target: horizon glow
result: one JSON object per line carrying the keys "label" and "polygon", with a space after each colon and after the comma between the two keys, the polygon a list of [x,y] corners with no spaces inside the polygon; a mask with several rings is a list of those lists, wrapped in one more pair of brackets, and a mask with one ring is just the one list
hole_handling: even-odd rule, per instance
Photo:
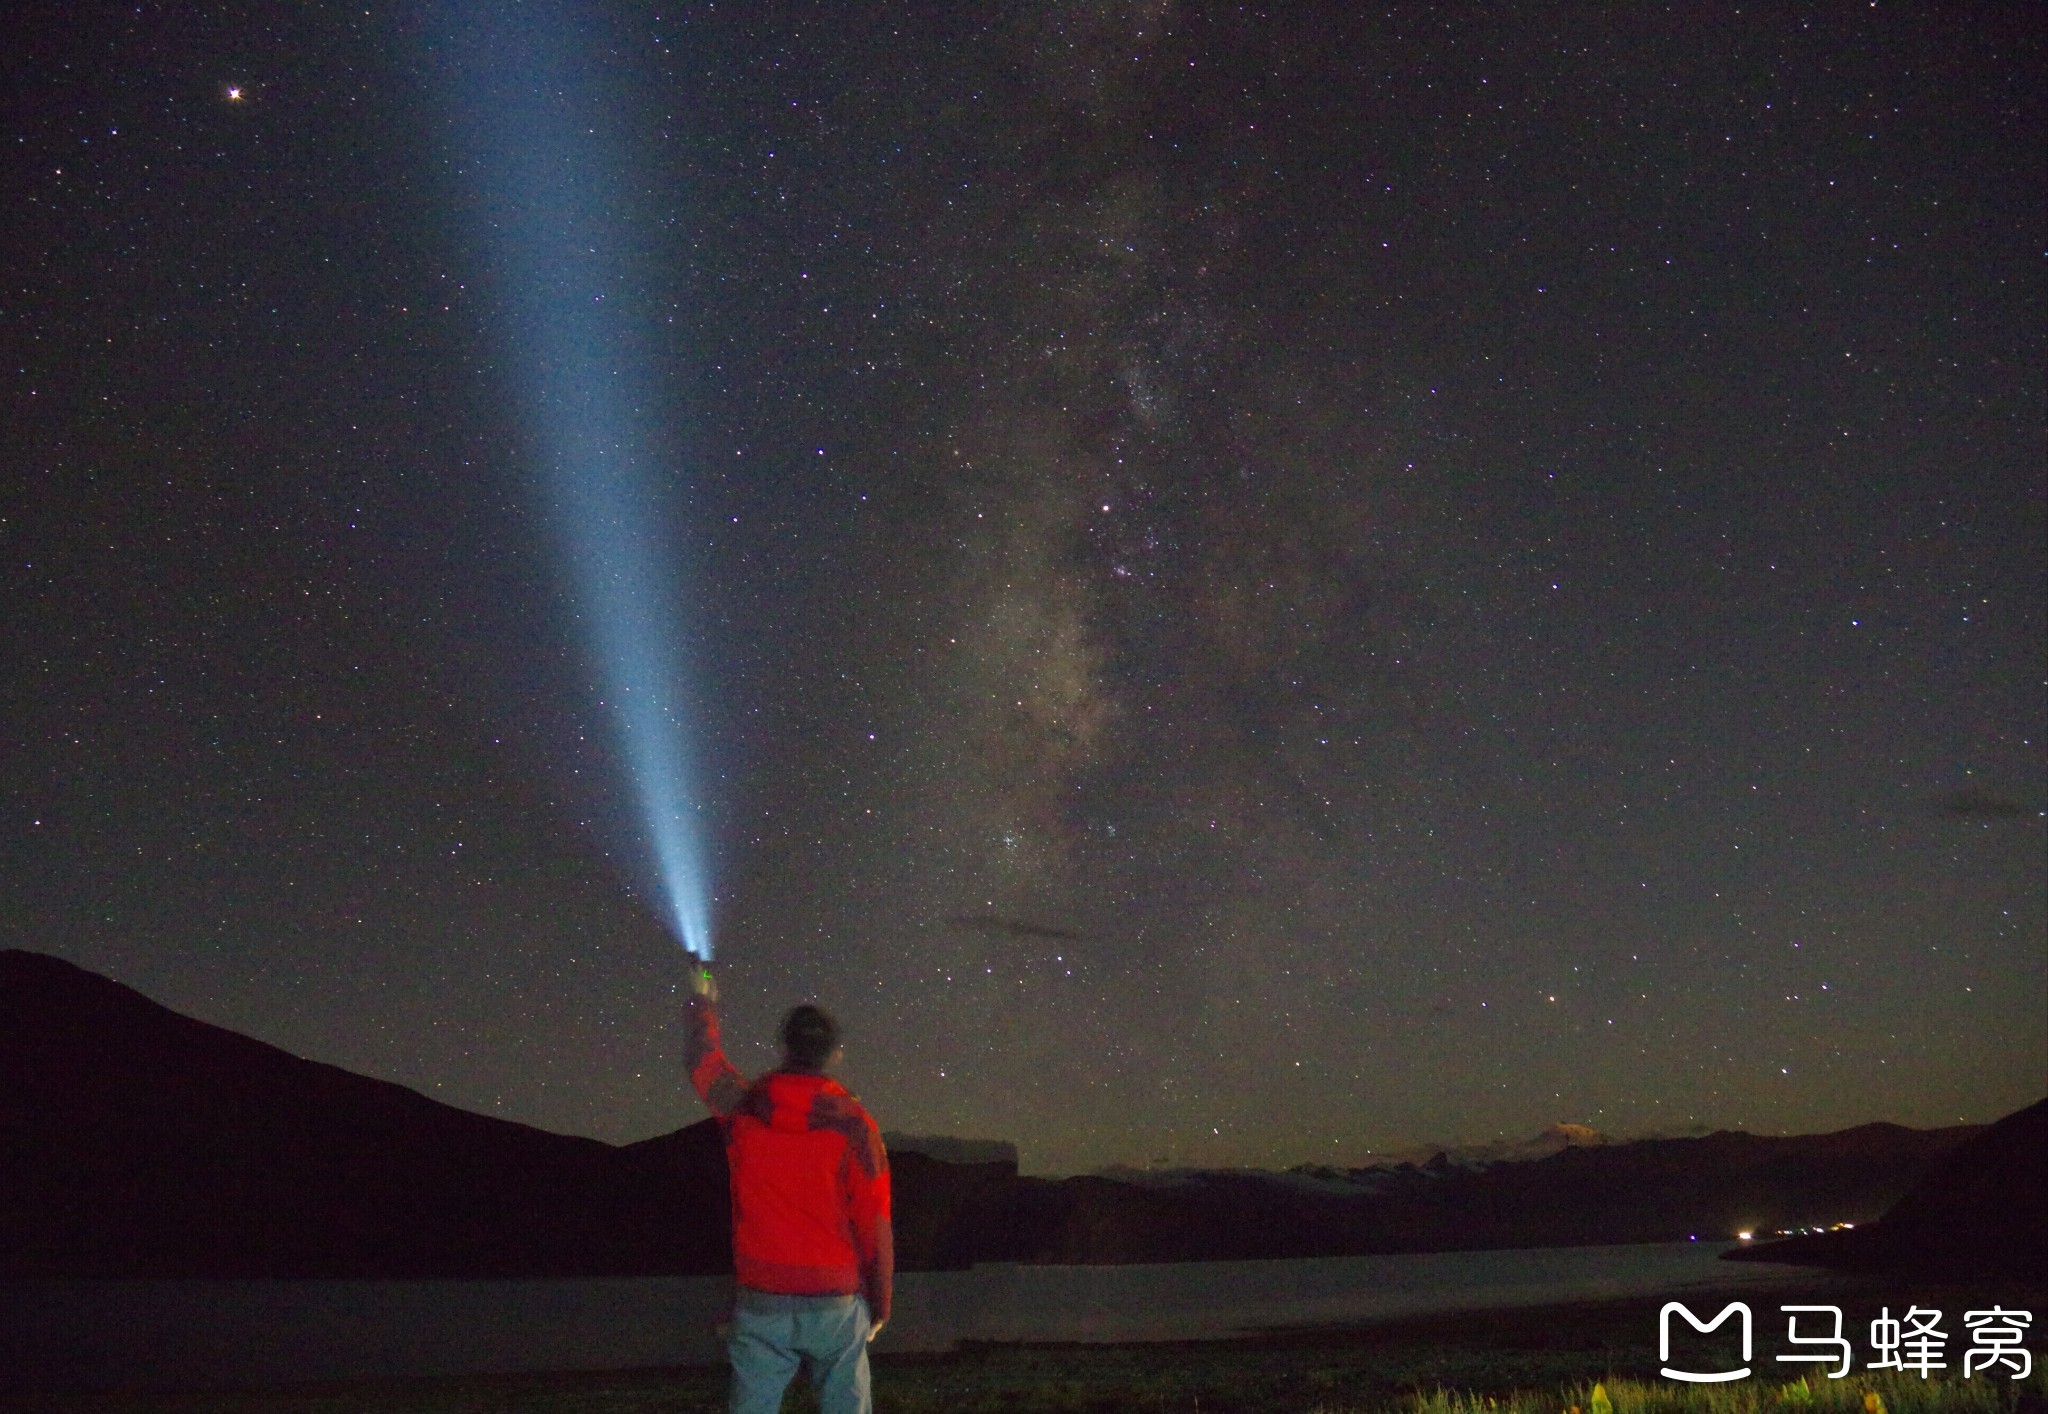
{"label": "horizon glow", "polygon": [[457,167],[478,201],[486,241],[503,285],[503,312],[555,555],[590,671],[614,777],[631,800],[637,884],[649,892],[663,921],[687,950],[711,958],[710,878],[691,738],[684,611],[687,576],[679,557],[671,467],[665,464],[647,351],[635,331],[653,322],[643,288],[649,261],[633,248],[631,220],[602,110],[604,87],[572,61],[590,45],[566,7],[548,0],[517,7],[453,0],[437,7],[435,69],[457,119]]}

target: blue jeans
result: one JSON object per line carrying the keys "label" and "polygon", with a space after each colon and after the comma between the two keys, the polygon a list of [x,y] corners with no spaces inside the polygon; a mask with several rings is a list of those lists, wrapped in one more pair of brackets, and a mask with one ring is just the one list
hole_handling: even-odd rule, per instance
{"label": "blue jeans", "polygon": [[871,1319],[864,1299],[858,1296],[802,1296],[773,1294],[741,1288],[736,1295],[733,1330],[727,1344],[734,1374],[729,1407],[731,1414],[779,1414],[785,1390],[801,1365],[807,1368],[823,1414],[872,1414],[867,1338]]}

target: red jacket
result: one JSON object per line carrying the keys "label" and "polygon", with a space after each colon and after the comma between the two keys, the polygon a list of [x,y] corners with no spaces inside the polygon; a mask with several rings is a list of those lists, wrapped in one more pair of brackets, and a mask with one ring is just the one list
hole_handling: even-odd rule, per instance
{"label": "red jacket", "polygon": [[800,1295],[861,1294],[876,1324],[889,1318],[894,1283],[890,1176],[879,1128],[851,1092],[822,1074],[774,1071],[749,1086],[722,1051],[715,1008],[705,997],[690,998],[687,1062],[693,1087],[722,1124],[730,1172],[735,1273],[740,1285],[759,1291]]}

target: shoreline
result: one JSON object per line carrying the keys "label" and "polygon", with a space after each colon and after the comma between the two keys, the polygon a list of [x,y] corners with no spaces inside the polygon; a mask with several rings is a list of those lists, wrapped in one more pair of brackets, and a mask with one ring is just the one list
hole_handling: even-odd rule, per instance
{"label": "shoreline", "polygon": [[[159,1280],[0,1282],[0,1365],[15,1390],[250,1388],[291,1382],[694,1367],[723,1359],[711,1327],[729,1298],[729,1279],[698,1277],[569,1281]],[[1671,1243],[1230,1262],[1100,1266],[983,1265],[964,1272],[907,1272],[898,1278],[895,1313],[878,1355],[940,1354],[960,1348],[1078,1343],[1108,1346],[1253,1337],[1275,1328],[1350,1328],[1434,1312],[1551,1306],[1561,1302],[1654,1296],[1725,1285],[1772,1291],[1799,1280],[1796,1269],[1721,1264],[1717,1244]]]}

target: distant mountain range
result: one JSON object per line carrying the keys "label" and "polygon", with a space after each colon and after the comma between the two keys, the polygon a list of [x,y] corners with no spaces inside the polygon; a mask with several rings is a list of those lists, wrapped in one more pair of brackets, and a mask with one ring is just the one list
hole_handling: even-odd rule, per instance
{"label": "distant mountain range", "polygon": [[1724,1241],[1745,1230],[1773,1231],[1868,1221],[1980,1126],[1924,1131],[1876,1123],[1827,1135],[1775,1138],[1726,1131],[1702,1137],[1562,1148],[1545,1159],[1460,1163],[1441,1152],[1426,1163],[1343,1170],[1304,1168],[1283,1173],[1190,1171],[1031,1180],[1002,1169],[949,1166],[943,1173],[899,1163],[899,1192],[914,1193],[898,1226],[916,1220],[911,1247],[936,1266],[992,1261],[1079,1263],[1247,1259],[1687,1240]]}
{"label": "distant mountain range", "polygon": [[[174,1013],[126,987],[48,955],[0,950],[0,1277],[476,1277],[704,1274],[730,1270],[724,1151],[711,1121],[621,1147],[473,1114]],[[1100,1263],[1284,1257],[1701,1239],[1873,1219],[1984,1127],[1921,1131],[1875,1123],[1827,1135],[1773,1138],[1736,1132],[1611,1144],[1572,1128],[1539,1135],[1518,1158],[1469,1156],[1355,1169],[1107,1174],[1058,1179],[1021,1177],[1008,1145],[899,1136],[893,1155],[898,1263],[906,1269],[957,1268],[986,1261]]]}
{"label": "distant mountain range", "polygon": [[[1422,1166],[1436,1171],[1448,1166],[1466,1169],[1481,1168],[1504,1162],[1517,1162],[1551,1157],[1567,1148],[1601,1146],[1614,1142],[1589,1126],[1556,1122],[1526,1140],[1496,1140],[1473,1144],[1428,1145],[1371,1154],[1367,1164],[1349,1167],[1315,1164],[1298,1166],[1288,1172],[1295,1175],[1346,1181],[1375,1172]],[[1102,1177],[1151,1186],[1180,1183],[1192,1177],[1228,1171],[1168,1166],[1163,1159],[1143,1168],[1118,1163],[1097,1171]]]}

